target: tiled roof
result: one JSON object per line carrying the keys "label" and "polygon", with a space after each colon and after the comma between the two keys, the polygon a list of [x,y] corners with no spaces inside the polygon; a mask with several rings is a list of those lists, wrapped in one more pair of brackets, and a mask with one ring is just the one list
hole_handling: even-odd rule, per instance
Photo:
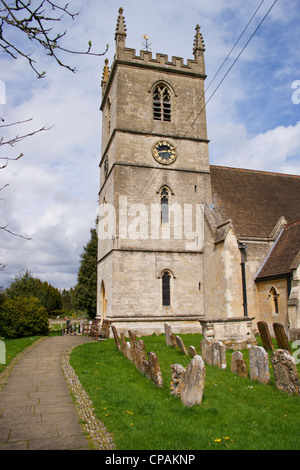
{"label": "tiled roof", "polygon": [[272,277],[285,276],[289,275],[293,269],[295,269],[300,262],[300,221],[286,225],[279,236],[262,266],[256,278],[257,280],[261,280]]}
{"label": "tiled roof", "polygon": [[241,169],[217,166],[210,166],[211,173],[213,204],[213,212],[217,226],[230,219],[238,237],[261,237],[266,238],[270,237],[280,217],[284,217],[288,223],[300,220],[300,176],[289,175],[259,171]]}

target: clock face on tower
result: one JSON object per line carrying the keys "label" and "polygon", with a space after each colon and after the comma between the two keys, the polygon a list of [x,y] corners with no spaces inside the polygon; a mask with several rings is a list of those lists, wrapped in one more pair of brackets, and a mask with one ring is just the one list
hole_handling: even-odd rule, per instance
{"label": "clock face on tower", "polygon": [[173,163],[176,159],[177,155],[176,152],[174,145],[166,141],[160,141],[156,143],[155,143],[152,148],[152,154],[155,159],[158,163],[166,165],[167,164]]}

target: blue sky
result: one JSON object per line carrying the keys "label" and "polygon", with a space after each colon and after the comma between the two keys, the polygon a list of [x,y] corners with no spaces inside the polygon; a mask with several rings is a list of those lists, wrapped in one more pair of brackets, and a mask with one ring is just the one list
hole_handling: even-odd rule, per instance
{"label": "blue sky", "polygon": [[[13,60],[0,51],[0,79],[6,84],[6,104],[0,104],[0,114],[7,123],[33,118],[30,123],[9,130],[10,135],[21,134],[48,125],[51,129],[23,141],[14,149],[0,148],[1,155],[16,155],[23,151],[24,157],[1,171],[1,185],[10,184],[1,194],[0,209],[0,226],[8,223],[11,230],[32,238],[27,241],[0,231],[0,261],[7,266],[0,274],[0,285],[6,286],[17,272],[24,269],[60,288],[75,286],[81,251],[88,240],[96,217],[99,182],[99,165],[101,142],[101,114],[99,110],[101,94],[101,79],[105,57],[64,56],[64,60],[78,69],[76,75],[61,68],[30,43],[29,49],[37,60],[38,70],[46,70],[47,77],[39,81],[24,59]],[[300,78],[300,4],[294,0],[279,0],[207,106],[208,135],[210,140],[210,162],[214,164],[295,174],[300,174],[300,105],[292,102],[293,93],[292,84]],[[92,39],[94,52],[102,52],[108,42],[110,46],[107,56],[111,64],[114,54],[114,36],[119,7],[123,6],[127,29],[126,45],[139,51],[142,47],[144,33],[149,36],[153,55],[158,52],[185,58],[193,58],[193,43],[196,23],[200,24],[206,47],[205,59],[208,84],[262,0],[221,0],[187,0],[183,3],[178,0],[125,0],[121,2],[113,0],[71,0],[70,7],[73,11],[82,10],[74,21],[66,17],[56,26],[68,32],[63,43],[66,48],[83,50]],[[266,0],[227,63],[207,92],[207,100],[274,1]],[[23,40],[11,33],[17,42]]]}

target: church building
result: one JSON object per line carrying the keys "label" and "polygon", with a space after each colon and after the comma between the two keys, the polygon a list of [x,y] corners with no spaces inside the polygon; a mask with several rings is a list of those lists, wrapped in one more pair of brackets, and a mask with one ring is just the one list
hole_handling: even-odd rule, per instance
{"label": "church building", "polygon": [[239,319],[255,330],[256,321],[265,320],[271,326],[274,321],[279,321],[292,330],[300,327],[300,176],[286,175],[210,165],[209,158],[205,103],[205,47],[200,27],[196,26],[192,59],[184,60],[178,57],[169,58],[164,54],[153,55],[147,48],[138,54],[135,49],[126,47],[127,32],[122,8],[120,7],[115,36],[116,52],[110,68],[106,58],[102,78],[102,139],[98,223],[98,265],[97,318],[110,320],[121,333],[133,329],[138,335],[164,332],[164,322],[169,322],[174,333],[199,332],[204,322],[233,321]]}

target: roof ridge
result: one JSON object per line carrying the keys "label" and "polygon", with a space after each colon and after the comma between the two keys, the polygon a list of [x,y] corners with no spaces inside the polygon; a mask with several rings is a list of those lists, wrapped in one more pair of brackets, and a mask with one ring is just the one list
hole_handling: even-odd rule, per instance
{"label": "roof ridge", "polygon": [[219,165],[210,165],[211,168],[221,169],[228,170],[237,170],[247,172],[258,173],[263,174],[276,175],[280,176],[293,177],[300,178],[300,175],[291,174],[274,172],[262,170],[256,170],[243,168],[235,167],[230,167]]}

